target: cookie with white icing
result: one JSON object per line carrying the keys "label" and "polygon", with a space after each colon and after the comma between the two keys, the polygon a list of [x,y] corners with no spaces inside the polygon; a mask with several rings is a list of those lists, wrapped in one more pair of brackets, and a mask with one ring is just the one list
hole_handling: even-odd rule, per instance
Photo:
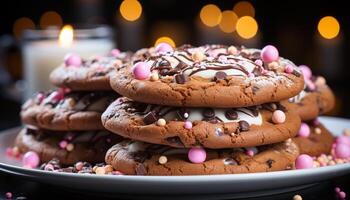
{"label": "cookie with white icing", "polygon": [[65,89],[59,89],[57,90],[43,93],[39,93],[33,98],[28,100],[23,104],[21,112],[21,118],[23,123],[45,129],[52,130],[68,131],[73,130],[103,130],[104,128],[101,123],[100,117],[102,113],[112,101],[116,99],[118,95],[114,92],[72,92]]}
{"label": "cookie with white icing", "polygon": [[264,52],[257,49],[249,49],[249,48],[218,45],[211,45],[196,47],[187,45],[174,49],[162,50],[162,46],[146,51],[145,49],[135,53],[130,63],[119,68],[111,73],[111,84],[112,88],[122,95],[141,102],[162,105],[196,107],[219,107],[223,108],[244,107],[283,100],[297,95],[303,88],[304,84],[304,80],[302,75],[296,66],[290,61],[281,57],[275,56],[274,60],[263,59]]}
{"label": "cookie with white icing", "polygon": [[125,174],[132,175],[159,175],[163,176],[180,175],[198,175],[221,174],[233,174],[276,171],[292,169],[296,158],[299,154],[298,148],[291,140],[284,142],[250,149],[255,153],[247,154],[245,148],[227,149],[214,150],[206,149],[202,150],[205,157],[201,163],[193,163],[189,158],[189,149],[178,149],[160,145],[156,145],[134,141],[126,140],[111,147],[106,154],[105,163],[112,165],[117,170]]}
{"label": "cookie with white icing", "polygon": [[[125,97],[121,97],[111,104],[102,115],[102,122],[105,128],[124,137],[151,143],[167,145],[180,148],[187,147],[201,146],[214,149],[265,145],[283,141],[296,135],[300,125],[300,119],[297,113],[286,109],[278,103],[273,103],[256,106],[241,108],[196,108],[174,107],[146,104],[133,101]],[[283,115],[279,119],[277,115]]]}
{"label": "cookie with white icing", "polygon": [[92,58],[88,59],[83,59],[76,55],[75,54],[67,55],[65,59],[65,62],[50,73],[50,80],[55,86],[60,87],[64,87],[72,89],[70,90],[81,91],[108,90],[112,90],[109,83],[109,77],[114,68],[120,66],[126,62],[128,62],[131,55],[131,53],[127,52],[115,52],[119,50],[113,50],[111,54],[106,56],[96,56]]}
{"label": "cookie with white icing", "polygon": [[21,153],[24,153],[28,151],[35,151],[39,155],[41,162],[47,162],[54,158],[58,158],[63,165],[69,165],[74,164],[79,161],[84,161],[94,163],[103,162],[106,151],[117,142],[121,141],[121,137],[104,130],[102,131],[64,132],[42,130],[30,127],[32,128],[23,128],[16,138],[15,143]]}
{"label": "cookie with white icing", "polygon": [[290,109],[297,111],[303,121],[306,121],[314,119],[318,116],[328,112],[334,107],[335,103],[335,97],[332,91],[326,84],[323,77],[317,76],[319,77],[312,77],[309,81],[308,79],[304,90],[300,92],[297,96],[290,98],[286,101],[281,103]]}
{"label": "cookie with white icing", "polygon": [[311,156],[319,156],[322,154],[330,154],[334,140],[333,136],[327,128],[322,124],[317,121],[310,121],[310,122],[302,124],[302,128],[301,128],[304,133],[302,133],[298,134],[298,136],[292,139],[298,146],[300,151],[300,154],[307,154]]}

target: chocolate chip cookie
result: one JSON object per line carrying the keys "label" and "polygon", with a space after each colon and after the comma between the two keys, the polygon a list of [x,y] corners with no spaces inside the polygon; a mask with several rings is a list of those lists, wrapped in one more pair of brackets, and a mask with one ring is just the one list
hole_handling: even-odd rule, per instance
{"label": "chocolate chip cookie", "polygon": [[116,69],[111,75],[111,84],[112,88],[122,95],[141,102],[162,105],[196,107],[219,107],[223,108],[244,107],[283,100],[295,96],[303,89],[304,83],[304,78],[296,66],[290,61],[278,56],[271,59],[264,58],[264,51],[240,47],[217,45],[209,45],[198,47],[194,47],[187,45],[166,52],[162,51],[153,50],[138,52],[134,55],[130,63]]}
{"label": "chocolate chip cookie", "polygon": [[33,98],[26,101],[22,107],[21,114],[21,118],[23,123],[50,130],[58,130],[62,131],[75,130],[103,130],[104,128],[100,120],[101,114],[113,100],[117,99],[117,94],[114,92],[71,92],[64,89],[59,89],[57,90],[43,93],[39,93]]}
{"label": "chocolate chip cookie", "polygon": [[[136,102],[122,96],[111,104],[102,115],[102,122],[105,128],[124,137],[151,143],[167,145],[180,148],[187,147],[201,146],[214,149],[240,147],[246,147],[270,144],[283,141],[296,135],[299,129],[300,123],[300,119],[296,112],[287,109],[278,103],[272,103],[256,106],[241,108],[193,108],[161,106]],[[282,115],[280,120],[275,119],[275,113]]]}
{"label": "chocolate chip cookie", "polygon": [[31,128],[23,128],[20,132],[15,141],[15,145],[19,148],[20,152],[24,153],[28,151],[35,151],[40,156],[41,162],[46,162],[54,158],[59,159],[61,164],[66,165],[70,165],[80,161],[84,161],[94,163],[103,162],[105,153],[112,145],[121,140],[121,137],[118,136],[107,131],[96,131],[74,132],[62,132],[42,130],[30,127]]}
{"label": "chocolate chip cookie", "polygon": [[194,163],[188,159],[189,149],[179,149],[166,146],[149,144],[135,141],[125,140],[109,149],[105,159],[106,163],[111,165],[117,170],[125,174],[132,175],[194,175],[225,174],[232,174],[275,171],[284,170],[293,168],[295,160],[299,153],[297,146],[290,140],[285,142],[254,148],[254,153],[250,155],[247,154],[245,148],[212,150],[207,149],[203,150],[206,157],[202,163]]}
{"label": "chocolate chip cookie", "polygon": [[[90,59],[73,58],[68,56],[76,56],[78,55],[68,55],[67,61],[63,64],[54,70],[50,75],[50,81],[58,87],[65,87],[69,88],[73,90],[83,91],[106,90],[112,90],[109,83],[109,77],[114,68],[120,66],[124,63],[128,61],[131,55],[131,52],[124,52],[116,54],[116,53],[106,56],[97,56]],[[73,63],[69,62],[69,59],[81,59],[81,62]]]}

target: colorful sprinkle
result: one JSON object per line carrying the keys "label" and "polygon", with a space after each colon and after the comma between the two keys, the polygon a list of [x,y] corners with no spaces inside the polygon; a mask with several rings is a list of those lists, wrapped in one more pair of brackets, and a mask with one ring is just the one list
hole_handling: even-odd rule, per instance
{"label": "colorful sprinkle", "polygon": [[166,120],[162,118],[161,118],[157,120],[156,124],[159,126],[165,126],[166,124]]}
{"label": "colorful sprinkle", "polygon": [[308,80],[311,79],[312,75],[312,71],[311,70],[308,66],[304,65],[300,65],[299,68],[301,71],[304,77],[304,79]]}
{"label": "colorful sprinkle", "polygon": [[65,149],[67,147],[68,143],[66,140],[63,140],[59,142],[59,146],[61,149]]}
{"label": "colorful sprinkle", "polygon": [[294,70],[294,67],[292,65],[288,64],[287,64],[284,69],[285,73],[291,74]]}
{"label": "colorful sprinkle", "polygon": [[163,165],[164,164],[168,163],[167,162],[167,157],[165,156],[160,156],[158,162]]}
{"label": "colorful sprinkle", "polygon": [[150,75],[151,74],[149,66],[144,62],[140,62],[136,63],[133,67],[132,71],[135,78],[139,80],[143,80],[147,79]]}
{"label": "colorful sprinkle", "polygon": [[236,47],[234,46],[230,46],[227,51],[228,51],[229,54],[233,55],[237,54],[238,51]]}
{"label": "colorful sprinkle", "polygon": [[335,147],[335,154],[337,158],[344,158],[342,159],[350,158],[350,147],[347,145],[340,143],[341,144],[337,144]]}
{"label": "colorful sprinkle", "polygon": [[70,67],[70,66],[77,67],[81,66],[82,62],[82,60],[80,56],[74,53],[69,53],[71,54],[67,54],[64,58],[65,66]]}
{"label": "colorful sprinkle", "polygon": [[305,123],[301,123],[301,126],[299,130],[298,135],[299,137],[303,137],[305,138],[309,137],[310,133],[310,129],[308,125]]}
{"label": "colorful sprinkle", "polygon": [[192,54],[192,58],[195,62],[199,62],[203,61],[206,57],[201,51],[197,51]]}
{"label": "colorful sprinkle", "polygon": [[269,63],[270,63],[274,61],[278,60],[279,56],[279,52],[278,52],[277,48],[271,45],[268,45],[264,47],[261,52],[261,58],[264,62]]}
{"label": "colorful sprinkle", "polygon": [[272,115],[272,121],[276,124],[280,124],[285,122],[286,118],[286,116],[284,112],[280,110],[275,110]]}
{"label": "colorful sprinkle", "polygon": [[188,157],[191,162],[194,163],[203,163],[206,159],[206,151],[202,148],[191,148],[188,153]]}
{"label": "colorful sprinkle", "polygon": [[192,129],[193,125],[192,122],[188,121],[187,120],[184,124],[184,128],[187,129]]}
{"label": "colorful sprinkle", "polygon": [[172,46],[167,43],[160,43],[156,46],[155,50],[157,50],[155,51],[161,54],[167,53],[168,52],[172,52],[173,50]]}
{"label": "colorful sprinkle", "polygon": [[295,162],[295,165],[296,169],[304,169],[313,168],[313,158],[306,154],[302,154],[298,156]]}
{"label": "colorful sprinkle", "polygon": [[22,162],[23,166],[30,168],[34,168],[38,167],[38,166],[40,163],[40,159],[37,153],[33,151],[29,151],[25,153],[22,159]]}
{"label": "colorful sprinkle", "polygon": [[13,195],[11,192],[6,192],[5,194],[5,198],[8,199],[12,199]]}
{"label": "colorful sprinkle", "polygon": [[66,149],[66,150],[70,152],[74,150],[74,144],[71,143],[67,144]]}
{"label": "colorful sprinkle", "polygon": [[115,57],[119,55],[120,55],[120,50],[118,49],[115,49],[111,50],[110,54]]}

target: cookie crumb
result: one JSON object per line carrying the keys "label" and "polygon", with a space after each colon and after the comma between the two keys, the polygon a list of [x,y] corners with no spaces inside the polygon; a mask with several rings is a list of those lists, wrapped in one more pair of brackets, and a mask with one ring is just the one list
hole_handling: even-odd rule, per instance
{"label": "cookie crumb", "polygon": [[302,200],[302,196],[300,195],[294,195],[293,200]]}
{"label": "cookie crumb", "polygon": [[151,81],[155,81],[159,80],[159,77],[158,72],[153,72],[151,75],[150,79]]}
{"label": "cookie crumb", "polygon": [[165,156],[160,156],[158,162],[163,165],[164,164],[168,163],[167,162],[167,157]]}

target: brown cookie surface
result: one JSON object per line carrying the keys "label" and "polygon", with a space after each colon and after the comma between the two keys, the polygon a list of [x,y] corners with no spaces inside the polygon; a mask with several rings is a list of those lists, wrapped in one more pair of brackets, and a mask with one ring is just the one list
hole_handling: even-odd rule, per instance
{"label": "brown cookie surface", "polygon": [[[20,131],[15,141],[15,144],[19,149],[22,154],[28,151],[34,151],[38,154],[42,162],[46,162],[54,158],[59,159],[61,164],[66,165],[74,164],[79,161],[84,161],[94,163],[103,162],[105,153],[112,145],[121,140],[121,137],[118,136],[107,131],[97,131],[75,132],[64,132],[46,131],[38,129],[25,128]],[[59,143],[65,141],[65,145]]]}
{"label": "brown cookie surface", "polygon": [[58,90],[45,93],[40,93],[34,98],[27,100],[22,107],[21,114],[21,118],[23,123],[50,130],[58,130],[62,131],[75,130],[105,130],[100,121],[101,114],[106,108],[118,95],[114,92],[66,92],[62,89],[58,89]]}
{"label": "brown cookie surface", "polygon": [[332,91],[325,83],[321,85],[316,85],[316,88],[313,90],[308,89],[307,87],[300,93],[296,96],[287,100],[281,103],[290,109],[294,110],[298,113],[303,121],[306,121],[314,119],[318,116],[328,112],[333,108],[335,103],[335,99],[334,95]]}
{"label": "brown cookie surface", "polygon": [[[243,108],[218,109],[206,108],[182,108],[145,104],[133,101],[125,97],[121,97],[111,104],[102,115],[102,120],[104,127],[111,131],[124,137],[151,143],[167,145],[180,148],[187,147],[201,146],[214,149],[265,145],[283,141],[296,135],[300,126],[300,117],[294,112],[286,109],[278,103],[267,104]],[[284,122],[279,124],[272,122],[272,118],[273,112],[278,109],[284,111],[286,118]]]}
{"label": "brown cookie surface", "polygon": [[308,124],[310,128],[310,135],[307,137],[300,137],[298,136],[292,139],[298,146],[299,148],[300,154],[307,154],[311,156],[319,156],[322,154],[329,154],[331,151],[332,145],[334,141],[334,137],[333,136],[326,127],[322,124],[318,124],[316,125],[312,123],[314,122],[309,122]]}
{"label": "brown cookie surface", "polygon": [[[274,62],[270,63],[256,62],[260,57],[260,50],[240,47],[230,47],[236,49],[235,53],[228,47],[221,45],[209,45],[200,47],[183,46],[164,54],[158,54],[151,50],[141,53],[137,52],[133,58],[133,62],[118,68],[111,75],[111,84],[112,88],[122,95],[140,102],[163,105],[197,107],[220,107],[224,108],[243,107],[278,101],[292,97],[298,94],[303,88],[304,84],[304,80],[302,75],[291,61],[281,58]],[[142,62],[150,68],[151,74],[148,79],[140,80],[136,79],[132,73],[133,63]],[[294,72],[290,73],[285,73],[284,68],[288,65],[292,66]]]}
{"label": "brown cookie surface", "polygon": [[50,75],[50,80],[55,86],[60,87],[64,87],[69,88],[73,90],[80,91],[108,90],[112,90],[109,83],[109,77],[114,68],[121,65],[129,60],[131,53],[127,52],[128,53],[121,53],[116,56],[109,56],[97,57],[85,60],[83,60],[81,66],[67,66],[63,64],[54,70]]}
{"label": "brown cookie surface", "polygon": [[275,171],[284,170],[293,168],[295,159],[299,154],[297,146],[291,140],[276,144],[255,148],[255,154],[250,156],[245,153],[243,149],[232,149],[212,150],[206,149],[206,160],[202,163],[196,164],[189,161],[188,156],[188,149],[177,149],[161,145],[154,145],[135,141],[125,140],[109,149],[105,159],[106,163],[111,165],[117,170],[130,175],[194,175],[221,174],[232,174]]}

